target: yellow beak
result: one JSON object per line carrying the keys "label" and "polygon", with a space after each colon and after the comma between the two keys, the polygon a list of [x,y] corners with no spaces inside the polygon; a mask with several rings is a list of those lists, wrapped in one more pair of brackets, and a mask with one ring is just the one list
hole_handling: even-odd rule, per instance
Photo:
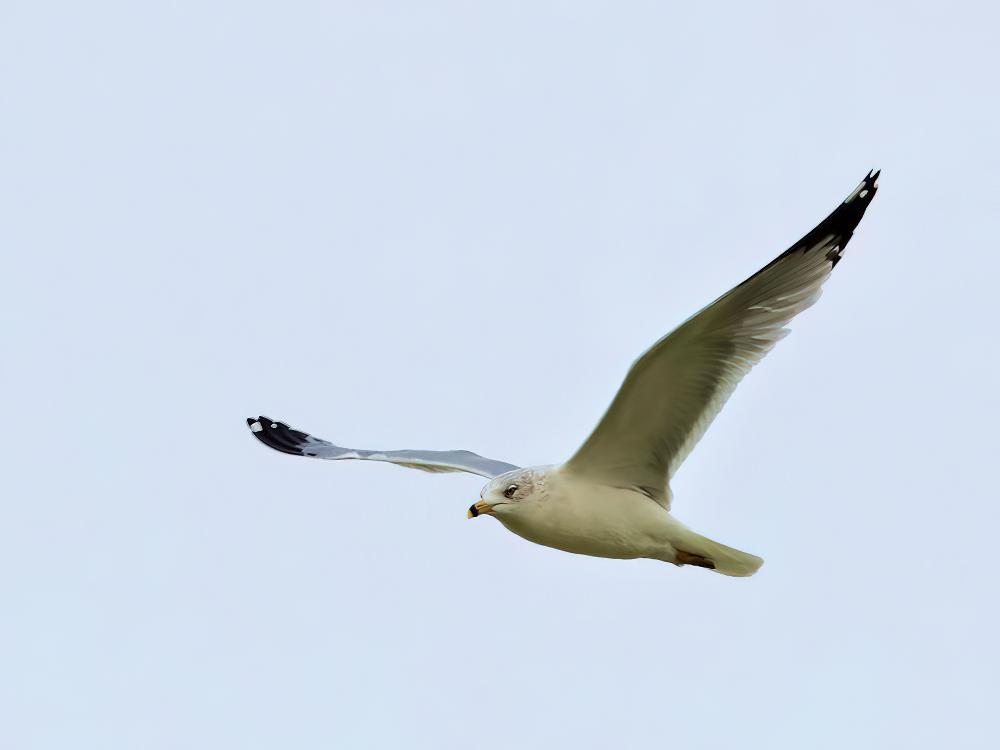
{"label": "yellow beak", "polygon": [[467,518],[472,518],[484,514],[488,515],[492,514],[492,506],[481,499],[468,508]]}

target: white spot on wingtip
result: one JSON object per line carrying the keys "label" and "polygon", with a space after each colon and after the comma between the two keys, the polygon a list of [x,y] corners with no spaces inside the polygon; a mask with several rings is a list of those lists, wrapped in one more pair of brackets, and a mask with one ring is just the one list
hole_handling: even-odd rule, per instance
{"label": "white spot on wingtip", "polygon": [[844,201],[845,204],[849,204],[860,195],[865,188],[865,183],[863,180],[857,187]]}
{"label": "white spot on wingtip", "polygon": [[869,191],[866,189],[864,190],[863,190],[859,193],[859,197],[862,198],[866,197]]}
{"label": "white spot on wingtip", "polygon": [[250,426],[251,431],[255,433],[263,430],[263,428],[259,421],[254,421]]}

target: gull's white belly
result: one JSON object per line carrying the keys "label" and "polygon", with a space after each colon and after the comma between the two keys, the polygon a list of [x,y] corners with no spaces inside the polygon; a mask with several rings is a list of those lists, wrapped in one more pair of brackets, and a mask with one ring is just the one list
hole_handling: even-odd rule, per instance
{"label": "gull's white belly", "polygon": [[570,552],[608,558],[628,559],[641,557],[672,558],[673,548],[670,541],[683,526],[652,500],[636,492],[586,483],[550,480],[550,486],[542,499],[535,501],[528,500],[514,512],[497,514],[497,518],[511,531],[532,542]]}

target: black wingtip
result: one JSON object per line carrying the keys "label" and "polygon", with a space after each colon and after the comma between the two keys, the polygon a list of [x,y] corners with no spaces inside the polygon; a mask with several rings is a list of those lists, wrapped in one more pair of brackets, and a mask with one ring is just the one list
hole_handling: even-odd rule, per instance
{"label": "black wingtip", "polygon": [[871,201],[878,188],[877,182],[882,170],[871,170],[863,179],[856,188],[844,201],[844,205],[854,204],[860,202],[867,206]]}
{"label": "black wingtip", "polygon": [[308,455],[302,450],[308,441],[310,436],[303,432],[292,429],[285,423],[275,421],[265,416],[247,418],[247,423],[253,435],[263,444],[275,450],[292,455]]}
{"label": "black wingtip", "polygon": [[[844,250],[878,189],[877,181],[881,170],[871,170],[851,194],[840,203],[835,210],[807,234],[759,271],[748,278],[740,285],[745,284],[795,252],[804,252],[823,246],[830,246],[826,256],[831,264],[831,268],[835,268],[842,258]],[[834,238],[833,242],[829,243],[830,236]]]}
{"label": "black wingtip", "polygon": [[871,170],[849,196],[822,222],[792,247],[788,252],[798,249],[806,249],[825,235],[833,235],[838,237],[839,241],[829,257],[834,268],[842,258],[844,250],[878,190],[877,181],[882,170]]}
{"label": "black wingtip", "polygon": [[878,187],[877,182],[881,173],[881,169],[874,169],[876,170],[871,170],[862,182],[863,186],[869,190],[873,191],[877,191]]}

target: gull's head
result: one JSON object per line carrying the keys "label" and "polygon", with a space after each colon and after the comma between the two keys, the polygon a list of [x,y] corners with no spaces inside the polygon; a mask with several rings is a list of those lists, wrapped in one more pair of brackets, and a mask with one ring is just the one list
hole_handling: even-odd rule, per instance
{"label": "gull's head", "polygon": [[480,493],[480,499],[469,508],[467,517],[471,518],[481,515],[492,515],[501,516],[516,512],[528,501],[540,499],[545,490],[546,471],[536,468],[514,470],[498,476],[491,480]]}

